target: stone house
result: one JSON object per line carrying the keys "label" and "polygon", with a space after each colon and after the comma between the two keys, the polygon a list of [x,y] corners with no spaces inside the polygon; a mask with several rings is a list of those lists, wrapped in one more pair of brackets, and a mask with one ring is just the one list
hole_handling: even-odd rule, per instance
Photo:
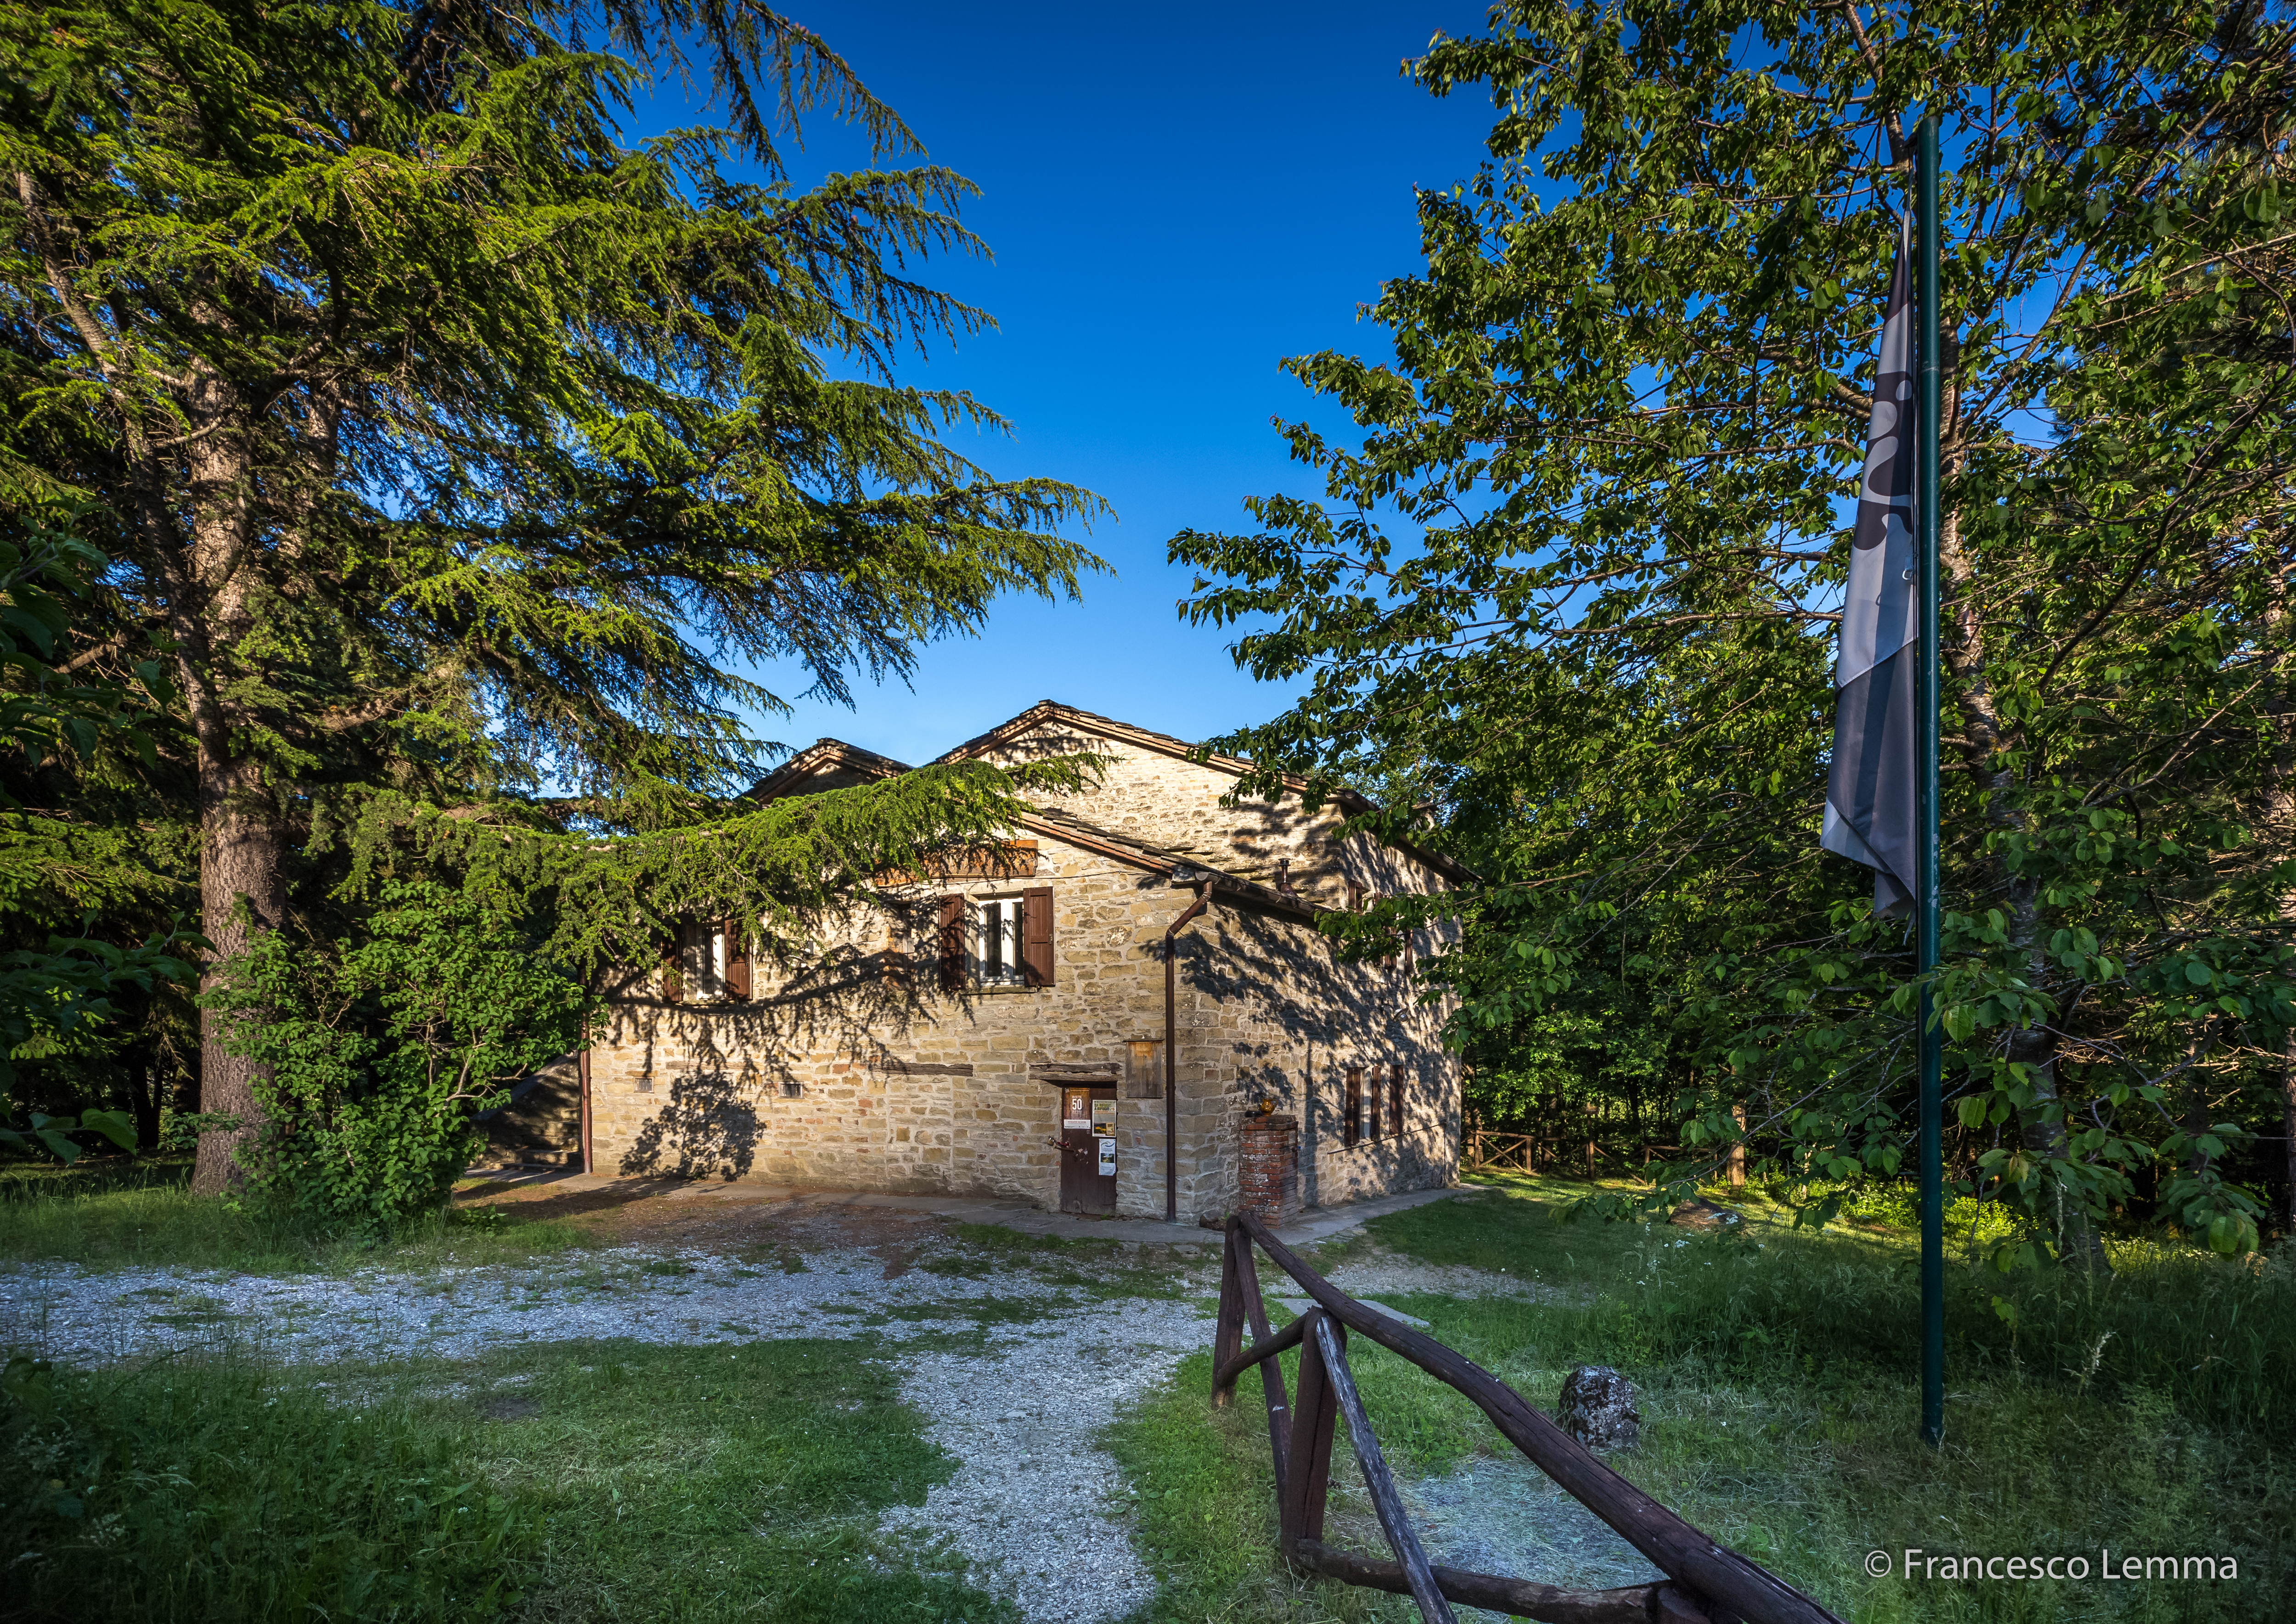
{"label": "stone house", "polygon": [[[1047,701],[941,757],[1007,762],[1086,750],[1110,759],[1101,781],[1080,793],[1046,798],[1002,846],[884,890],[850,921],[835,949],[777,986],[755,986],[720,929],[690,929],[676,960],[612,1003],[578,1073],[580,1160],[597,1173],[758,1179],[816,1187],[1019,1197],[1051,1209],[1194,1220],[1235,1206],[1241,1184],[1272,1187],[1259,1204],[1321,1205],[1456,1182],[1461,1129],[1461,1066],[1439,1041],[1445,1010],[1423,1006],[1409,982],[1409,960],[1442,946],[1425,931],[1389,962],[1339,964],[1316,919],[1380,893],[1444,890],[1461,872],[1434,855],[1337,833],[1341,808],[1303,814],[1296,799],[1223,807],[1244,763],[1193,763],[1182,741]],[[758,799],[802,795],[907,771],[906,766],[835,740],[821,740],[759,783]]]}

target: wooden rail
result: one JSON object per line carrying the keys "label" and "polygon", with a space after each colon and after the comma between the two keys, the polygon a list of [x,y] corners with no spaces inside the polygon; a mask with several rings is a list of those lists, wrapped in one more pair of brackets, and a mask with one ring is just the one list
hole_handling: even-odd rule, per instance
{"label": "wooden rail", "polygon": [[[1560,1165],[1563,1158],[1556,1147],[1563,1142],[1553,1136],[1499,1132],[1476,1128],[1468,1130],[1462,1153],[1462,1167],[1468,1171],[1512,1170],[1532,1175]],[[1591,1177],[1597,1160],[1610,1161],[1631,1175],[1635,1168],[1630,1157],[1589,1140],[1570,1142],[1570,1156],[1574,1165],[1582,1159]],[[1644,1144],[1642,1151],[1644,1169],[1656,1153],[1678,1154],[1680,1147]]]}
{"label": "wooden rail", "polygon": [[[1256,1366],[1261,1373],[1278,1496],[1280,1548],[1292,1564],[1350,1584],[1412,1595],[1426,1624],[1453,1624],[1450,1601],[1555,1624],[1843,1624],[1837,1616],[1758,1564],[1721,1546],[1622,1478],[1505,1384],[1449,1348],[1346,1296],[1291,1251],[1254,1216],[1238,1213],[1228,1220],[1214,1355],[1214,1402],[1231,1404],[1237,1378]],[[1667,1582],[1596,1591],[1573,1591],[1432,1565],[1412,1530],[1352,1378],[1345,1347],[1350,1330],[1384,1347],[1468,1397],[1521,1452],[1668,1575]],[[1335,1423],[1342,1415],[1394,1562],[1375,1561],[1326,1547],[1323,1537]],[[1281,1333],[1271,1333],[1258,1280],[1254,1245],[1302,1287],[1316,1304]],[[1277,1353],[1300,1348],[1297,1404],[1287,1391]]]}
{"label": "wooden rail", "polygon": [[1546,1159],[1539,1154],[1541,1141],[1530,1135],[1497,1133],[1476,1128],[1470,1131],[1463,1161],[1469,1170],[1512,1169],[1529,1174],[1539,1171]]}

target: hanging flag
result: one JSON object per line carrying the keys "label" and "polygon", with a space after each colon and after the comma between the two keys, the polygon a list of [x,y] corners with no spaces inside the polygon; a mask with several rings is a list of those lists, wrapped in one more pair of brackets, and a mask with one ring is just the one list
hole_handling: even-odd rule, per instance
{"label": "hanging flag", "polygon": [[1887,300],[1837,654],[1835,730],[1821,845],[1875,870],[1875,911],[1884,917],[1901,917],[1914,902],[1917,865],[1918,742],[1916,718],[1918,585],[1914,525],[1915,467],[1910,221],[1903,222]]}

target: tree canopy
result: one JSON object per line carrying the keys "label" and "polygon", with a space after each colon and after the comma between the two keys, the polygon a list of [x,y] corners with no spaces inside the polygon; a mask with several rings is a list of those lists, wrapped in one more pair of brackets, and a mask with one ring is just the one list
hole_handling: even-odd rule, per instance
{"label": "tree canopy", "polygon": [[[1254,534],[1182,533],[1171,553],[1200,571],[1188,615],[1245,627],[1234,653],[1257,676],[1308,683],[1292,710],[1216,744],[1316,783],[1406,783],[1491,879],[1467,897],[1469,947],[1431,966],[1487,1075],[1616,1067],[1622,1046],[1672,1100],[1691,1169],[1739,1137],[1734,1106],[1773,1164],[1824,1178],[1895,1170],[1911,1132],[1911,940],[1872,915],[1866,871],[1819,852],[1833,643],[1887,277],[1912,185],[1912,121],[1934,113],[1944,133],[1945,965],[1939,976],[1958,1170],[2031,1220],[2019,1246],[2087,1253],[2093,1220],[2144,1203],[2230,1251],[2254,1243],[2265,1161],[2249,1144],[2286,1099],[2296,887],[2286,595],[2296,433],[2296,258],[2284,219],[2296,67],[2285,6],[2124,0],[2100,5],[1677,5],[1641,0],[1507,0],[1485,38],[1440,41],[1406,70],[1434,94],[1488,91],[1496,117],[1474,183],[1419,199],[1425,269],[1386,284],[1372,313],[1394,344],[1390,363],[1326,351],[1287,365],[1364,431],[1353,447],[1297,423],[1284,432],[1321,491],[1255,500]],[[1429,905],[1397,898],[1349,928],[1368,949]]]}
{"label": "tree canopy", "polygon": [[[201,920],[215,970],[297,911],[296,866],[328,831],[398,820],[410,803],[525,831],[655,832],[710,821],[763,759],[746,717],[787,708],[753,671],[791,661],[814,691],[844,699],[853,676],[905,676],[922,642],[974,630],[1000,593],[1072,594],[1098,561],[1063,531],[1100,511],[1091,494],[1050,479],[994,479],[951,442],[1002,421],[972,396],[897,381],[901,357],[980,330],[988,318],[918,279],[922,258],[980,248],[956,216],[969,183],[922,158],[915,138],[818,37],[778,14],[705,0],[496,7],[91,3],[0,6],[4,198],[0,198],[0,475],[86,507],[79,533],[112,561],[70,658],[97,677],[163,659],[181,701],[151,783],[197,838]],[[882,166],[796,186],[775,145],[813,115],[856,121]],[[631,137],[632,99],[648,75],[707,71],[726,123]],[[210,1008],[202,1059],[206,1109],[252,1114],[249,1056],[226,1049]],[[231,1139],[203,1141],[200,1183],[226,1178]],[[907,805],[890,811],[902,841],[926,832]]]}

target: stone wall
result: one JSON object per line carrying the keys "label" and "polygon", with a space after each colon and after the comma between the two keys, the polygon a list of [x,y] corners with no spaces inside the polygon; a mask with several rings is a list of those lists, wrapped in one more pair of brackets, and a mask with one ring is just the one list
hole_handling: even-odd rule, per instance
{"label": "stone wall", "polygon": [[[742,1004],[699,1005],[631,999],[614,1007],[593,1049],[593,1159],[601,1171],[774,1180],[895,1191],[988,1193],[1058,1204],[1057,1084],[1030,1077],[1030,1066],[1101,1064],[1120,1072],[1132,1039],[1162,1038],[1161,931],[1192,898],[1159,875],[1054,841],[1041,841],[1035,876],[949,885],[973,900],[1011,894],[1023,885],[1052,888],[1056,969],[1051,988],[942,993],[932,954],[931,894],[908,898],[906,910],[851,920],[822,964]],[[1138,1210],[1150,1186],[1161,1212],[1161,1100],[1119,1101],[1119,1202]]]}
{"label": "stone wall", "polygon": [[[1239,908],[1223,907],[1180,952],[1183,999],[1183,1207],[1212,1211],[1237,1187],[1235,1123],[1262,1098],[1300,1120],[1300,1199],[1311,1207],[1456,1182],[1461,1125],[1459,1062],[1440,1046],[1441,1011],[1423,1008],[1398,965],[1339,964],[1327,939],[1304,924]],[[1406,1070],[1406,1120],[1398,1133],[1383,1121],[1381,1139],[1346,1145],[1342,1113],[1346,1070],[1398,1062]]]}
{"label": "stone wall", "polygon": [[472,1166],[496,1169],[532,1166],[577,1167],[580,1163],[578,1055],[568,1054],[521,1080],[504,1106],[475,1119],[486,1142]]}
{"label": "stone wall", "polygon": [[[1103,1065],[1118,1075],[1135,1040],[1154,1041],[1152,1072],[1162,1072],[1163,931],[1194,898],[1164,875],[1039,832],[1034,876],[947,882],[887,897],[840,923],[815,962],[774,980],[759,967],[751,1000],[712,1005],[636,997],[613,1006],[592,1052],[593,1164],[605,1173],[730,1178],[900,1192],[986,1194],[1059,1204],[1058,1086],[1030,1069]],[[1177,960],[1179,1205],[1184,1219],[1226,1211],[1236,1192],[1239,1121],[1263,1094],[1300,1120],[1300,1195],[1311,1206],[1455,1180],[1459,1137],[1459,1070],[1437,1040],[1441,1012],[1421,1009],[1398,965],[1341,965],[1311,923],[1222,898],[1182,933]],[[1095,824],[1165,849],[1195,848],[1208,865],[1274,883],[1274,857],[1292,857],[1292,881],[1303,896],[1336,906],[1349,880],[1369,890],[1425,890],[1439,882],[1417,862],[1365,840],[1332,841],[1333,813],[1302,818],[1294,807],[1218,808],[1231,775],[1135,746],[1048,729],[1005,750],[1008,757],[1085,747],[1117,757],[1102,789],[1063,804]],[[937,985],[933,905],[947,890],[978,900],[1048,885],[1054,893],[1055,976],[1050,988],[946,993]],[[1162,1216],[1164,1103],[1118,1090],[1118,1210],[1128,1216]],[[1406,1131],[1342,1148],[1336,1092],[1345,1064],[1403,1062],[1410,1077]]]}
{"label": "stone wall", "polygon": [[1090,733],[1074,723],[1051,721],[987,751],[984,759],[1008,764],[1059,754],[1091,751],[1108,761],[1100,782],[1072,796],[1046,795],[1042,802],[1136,840],[1193,855],[1210,866],[1274,887],[1287,859],[1291,883],[1302,898],[1325,907],[1345,906],[1350,882],[1366,895],[1426,891],[1440,882],[1414,859],[1360,834],[1341,840],[1336,833],[1343,816],[1332,804],[1305,814],[1296,800],[1220,805],[1237,780],[1229,770],[1185,760],[1138,743]]}

